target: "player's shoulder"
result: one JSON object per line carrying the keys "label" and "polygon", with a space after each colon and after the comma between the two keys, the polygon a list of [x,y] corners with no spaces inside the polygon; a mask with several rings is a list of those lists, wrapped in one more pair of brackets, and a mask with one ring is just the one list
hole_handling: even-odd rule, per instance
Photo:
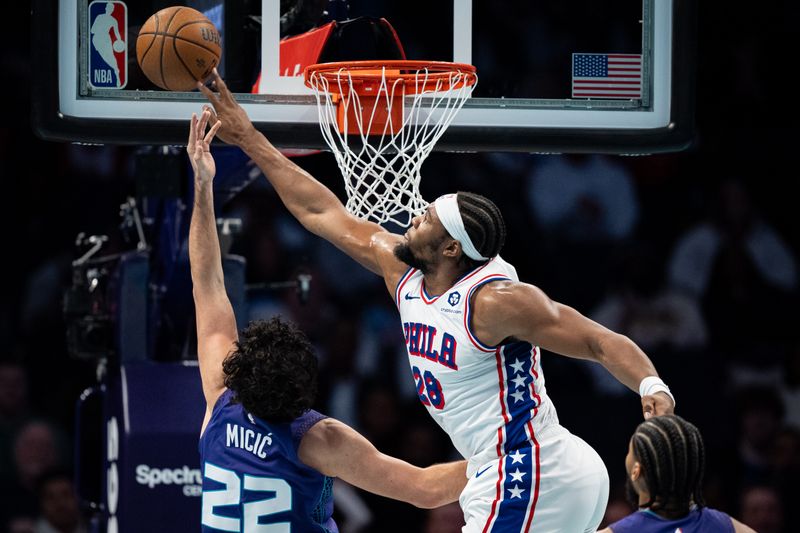
{"label": "player's shoulder", "polygon": [[397,245],[403,242],[403,236],[387,231],[379,231],[372,235],[370,241],[370,246],[381,273],[388,287],[393,287],[402,277],[408,270],[409,266],[396,257],[394,252]]}
{"label": "player's shoulder", "polygon": [[474,303],[477,305],[483,304],[482,307],[507,306],[515,307],[519,305],[535,303],[539,300],[546,297],[541,289],[531,284],[511,279],[498,278],[482,286],[478,287],[474,295]]}
{"label": "player's shoulder", "polygon": [[528,331],[533,324],[541,324],[546,321],[550,321],[557,317],[552,301],[539,289],[531,284],[509,280],[498,280],[480,288],[472,300],[472,324],[475,332],[483,341],[493,345],[508,337],[526,338],[522,334]]}
{"label": "player's shoulder", "polygon": [[290,424],[291,435],[297,444],[310,432],[316,427],[322,424],[324,428],[325,421],[330,420],[328,416],[311,409],[309,409],[295,419]]}
{"label": "player's shoulder", "polygon": [[319,440],[329,445],[335,444],[337,440],[342,438],[342,435],[349,431],[350,427],[346,424],[334,418],[321,415],[315,417],[314,425],[309,426],[305,434],[306,438],[310,438]]}
{"label": "player's shoulder", "polygon": [[305,432],[299,444],[297,452],[300,460],[306,465],[326,475],[331,475],[335,470],[335,466],[331,466],[341,457],[342,450],[347,450],[348,439],[352,435],[353,431],[349,426],[333,418],[325,418],[319,420]]}
{"label": "player's shoulder", "polygon": [[403,236],[387,231],[377,231],[370,237],[370,245],[376,257],[382,265],[386,264],[387,266],[400,265],[404,264],[394,254],[395,247],[403,241]]}
{"label": "player's shoulder", "polygon": [[651,515],[645,512],[640,511],[636,511],[611,524],[600,533],[633,533],[648,528],[653,519]]}

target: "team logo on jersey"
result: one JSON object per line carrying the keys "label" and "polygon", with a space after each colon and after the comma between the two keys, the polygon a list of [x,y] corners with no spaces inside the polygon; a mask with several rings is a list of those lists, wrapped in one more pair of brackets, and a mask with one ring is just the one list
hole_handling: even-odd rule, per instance
{"label": "team logo on jersey", "polygon": [[89,84],[95,88],[104,88],[121,89],[127,84],[127,7],[122,1],[94,1],[89,6],[89,30],[90,34],[88,66]]}
{"label": "team logo on jersey", "polygon": [[461,296],[459,292],[455,291],[448,296],[448,300],[447,300],[450,305],[453,306],[457,305],[460,301]]}

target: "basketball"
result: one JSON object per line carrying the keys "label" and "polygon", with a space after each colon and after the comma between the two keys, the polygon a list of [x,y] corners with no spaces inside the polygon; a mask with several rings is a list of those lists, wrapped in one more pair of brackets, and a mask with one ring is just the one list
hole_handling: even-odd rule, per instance
{"label": "basketball", "polygon": [[138,64],[148,79],[157,86],[170,91],[188,91],[194,89],[197,82],[205,79],[219,63],[221,52],[219,32],[212,22],[199,11],[184,6],[173,6],[161,10],[150,17],[142,26],[136,41],[136,51]]}

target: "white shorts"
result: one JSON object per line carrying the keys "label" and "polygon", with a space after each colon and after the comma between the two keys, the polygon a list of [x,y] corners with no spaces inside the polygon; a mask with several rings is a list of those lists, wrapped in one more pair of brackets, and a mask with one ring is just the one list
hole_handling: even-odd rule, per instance
{"label": "white shorts", "polygon": [[594,532],[603,518],[609,494],[609,480],[606,468],[598,454],[581,439],[559,425],[549,427],[537,437],[537,441],[504,456],[485,463],[470,478],[459,499],[466,521],[463,533],[513,532],[518,533],[575,533]]}

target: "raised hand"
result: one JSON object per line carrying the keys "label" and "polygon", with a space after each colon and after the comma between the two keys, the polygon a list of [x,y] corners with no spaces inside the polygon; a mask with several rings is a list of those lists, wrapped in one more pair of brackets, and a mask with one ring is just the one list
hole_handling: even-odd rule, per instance
{"label": "raised hand", "polygon": [[213,125],[206,134],[206,130],[211,115],[211,111],[204,111],[199,119],[194,112],[192,115],[190,126],[189,138],[187,144],[187,152],[197,181],[201,183],[206,183],[212,181],[216,171],[214,159],[210,152],[210,144],[222,124],[219,120],[215,120]]}
{"label": "raised hand", "polygon": [[201,83],[197,84],[198,89],[205,95],[214,108],[208,106],[204,108],[211,112],[211,121],[221,120],[224,124],[219,131],[219,138],[227,143],[241,146],[250,135],[256,132],[255,128],[244,110],[237,102],[215,68],[212,74],[212,85],[217,92],[213,91]]}
{"label": "raised hand", "polygon": [[668,414],[674,414],[674,404],[672,400],[668,395],[661,392],[643,396],[641,400],[644,418],[647,419],[653,416],[658,416]]}

